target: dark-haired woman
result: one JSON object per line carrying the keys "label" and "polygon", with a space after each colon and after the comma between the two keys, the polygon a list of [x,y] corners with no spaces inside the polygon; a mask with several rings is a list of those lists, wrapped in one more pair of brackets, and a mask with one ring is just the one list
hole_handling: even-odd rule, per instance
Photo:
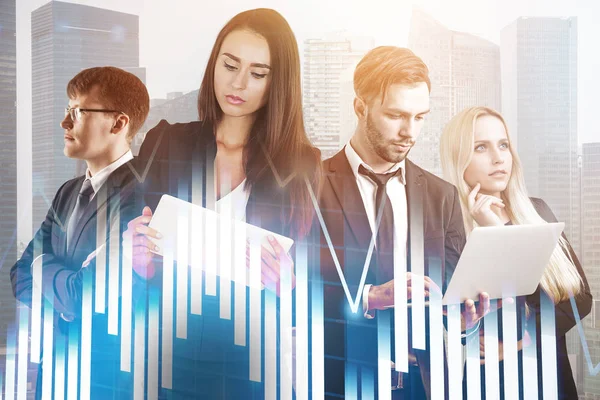
{"label": "dark-haired woman", "polygon": [[[133,267],[137,274],[151,280],[160,279],[161,263],[151,252],[154,246],[150,239],[158,234],[147,225],[161,195],[166,193],[219,211],[222,205],[227,204],[232,216],[277,233],[299,240],[307,236],[312,223],[313,211],[308,183],[317,190],[320,178],[320,152],[310,145],[303,126],[299,54],[294,35],[285,19],[275,11],[266,8],[241,12],[228,22],[219,33],[211,53],[198,96],[199,122],[169,125],[165,120],[148,132],[138,156],[140,170],[149,165],[148,175],[143,184],[145,207],[142,215],[132,220],[124,237],[133,241]],[[185,344],[176,338],[173,353],[173,398],[262,398],[263,384],[249,380],[248,346],[235,346],[233,337],[234,321],[219,318],[219,297],[204,296],[202,317],[188,317],[188,335]],[[279,294],[281,271],[287,268],[294,286],[294,262],[276,240],[271,243],[275,256],[263,247],[261,277],[265,287]],[[192,291],[203,288],[190,287]]]}

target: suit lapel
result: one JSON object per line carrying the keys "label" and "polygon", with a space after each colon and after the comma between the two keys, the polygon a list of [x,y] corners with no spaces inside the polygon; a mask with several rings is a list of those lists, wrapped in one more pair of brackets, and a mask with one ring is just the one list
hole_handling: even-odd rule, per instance
{"label": "suit lapel", "polygon": [[106,221],[107,212],[109,212],[109,204],[117,200],[118,195],[125,190],[133,190],[133,186],[135,182],[128,166],[128,162],[111,173],[105,183],[98,191],[88,205],[76,226],[73,236],[73,244],[68,252],[68,256],[72,257],[82,234],[88,224],[100,214],[103,220]]}
{"label": "suit lapel", "polygon": [[332,158],[327,176],[340,205],[341,209],[353,235],[360,246],[367,247],[371,240],[372,234],[362,198],[359,191],[355,176],[348,161],[343,149]]}

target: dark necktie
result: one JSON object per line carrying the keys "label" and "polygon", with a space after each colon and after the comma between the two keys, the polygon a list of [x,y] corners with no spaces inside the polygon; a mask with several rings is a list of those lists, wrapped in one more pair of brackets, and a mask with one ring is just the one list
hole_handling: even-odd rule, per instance
{"label": "dark necktie", "polygon": [[75,238],[73,237],[78,223],[87,207],[94,192],[93,188],[91,184],[91,180],[86,179],[83,183],[77,198],[76,204],[70,217],[67,229],[67,249],[70,249],[72,242]]}
{"label": "dark necktie", "polygon": [[390,199],[386,191],[386,184],[392,177],[401,176],[401,168],[394,172],[383,174],[378,174],[371,171],[361,165],[359,168],[359,173],[368,177],[377,184],[376,199],[375,203],[376,211],[376,221],[380,219],[380,222],[376,237],[377,283],[381,284],[393,278],[393,244],[394,234],[393,211]]}

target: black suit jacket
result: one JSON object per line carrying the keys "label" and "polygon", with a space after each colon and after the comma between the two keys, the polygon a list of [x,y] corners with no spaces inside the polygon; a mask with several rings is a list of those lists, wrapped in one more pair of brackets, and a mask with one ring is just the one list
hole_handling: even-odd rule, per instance
{"label": "black suit jacket", "polygon": [[42,254],[42,295],[48,297],[53,297],[54,307],[57,314],[63,313],[69,316],[79,316],[81,309],[81,297],[84,274],[91,274],[93,283],[95,281],[96,259],[86,268],[82,268],[83,261],[99,246],[97,235],[98,230],[104,230],[107,235],[102,240],[108,241],[111,234],[120,236],[127,221],[126,215],[133,215],[133,191],[135,179],[129,161],[113,172],[88,205],[76,226],[71,248],[67,251],[67,226],[85,176],[81,176],[65,182],[59,189],[54,198],[52,204],[42,225],[28,245],[21,257],[11,269],[10,275],[14,294],[18,300],[31,307],[33,282],[31,267],[36,257]]}
{"label": "black suit jacket", "polygon": [[[458,195],[455,187],[406,160],[406,188],[409,225],[407,266],[409,271],[419,262],[423,262],[425,274],[439,283],[444,291],[454,270],[465,243],[464,228]],[[338,258],[353,296],[357,294],[359,280],[372,234],[356,180],[343,149],[334,156],[324,162],[324,180],[320,202],[321,211]],[[324,280],[326,377],[325,388],[327,393],[344,397],[344,371],[347,360],[376,366],[376,320],[367,320],[362,315],[362,303],[360,303],[358,315],[350,316],[348,304],[340,284],[340,280],[328,248],[324,246],[321,259],[321,271]],[[429,357],[426,351],[415,351],[426,391],[429,396]],[[377,267],[372,256],[366,283],[379,284],[393,277],[387,275],[381,282],[377,282]],[[360,352],[347,347],[353,339],[357,345],[362,341],[370,349]]]}
{"label": "black suit jacket", "polygon": [[[143,195],[143,202],[154,211],[163,193],[209,208],[214,208],[213,177],[217,146],[212,124],[199,121],[184,123],[170,124],[165,120],[161,120],[159,124],[148,132],[136,160],[138,169],[143,175],[143,182],[138,188]],[[246,210],[246,218],[247,222],[286,236],[293,235],[291,225],[285,218],[290,206],[289,194],[285,186],[280,186],[274,172],[270,167],[260,181],[252,186]],[[318,151],[312,147],[306,151]]]}
{"label": "black suit jacket", "polygon": [[[213,125],[200,121],[172,124],[163,120],[147,133],[137,158],[137,168],[142,174],[142,184],[138,186],[138,199],[142,201],[138,208],[147,205],[154,211],[162,195],[167,194],[210,209],[214,207],[213,175],[217,146]],[[205,391],[207,377],[222,369],[225,363],[230,376],[236,376],[236,384],[229,383],[224,385],[238,385],[243,396],[238,398],[250,398],[249,389],[245,392],[248,382],[248,347],[234,346],[232,321],[226,321],[211,313],[218,305],[218,297],[204,296],[202,318],[192,315],[187,319],[189,336],[187,340],[176,342],[173,354],[173,393],[192,398],[213,398]],[[287,216],[290,206],[290,196],[286,186],[279,184],[276,173],[268,167],[264,176],[252,186],[246,208],[246,222],[297,240]],[[161,287],[162,281],[158,274],[148,282],[152,286]],[[236,398],[220,390],[215,390],[214,398]],[[212,371],[206,372],[207,365],[211,366]],[[189,290],[203,290],[191,286]],[[318,151],[311,147],[305,151]],[[218,375],[214,380],[224,378]]]}

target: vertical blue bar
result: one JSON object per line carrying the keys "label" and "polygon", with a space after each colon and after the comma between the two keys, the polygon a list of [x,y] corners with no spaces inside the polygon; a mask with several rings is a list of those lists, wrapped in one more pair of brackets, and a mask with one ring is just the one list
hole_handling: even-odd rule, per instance
{"label": "vertical blue bar", "polygon": [[[498,314],[495,312],[491,312],[484,317],[484,324],[485,328],[484,337],[485,371],[485,388],[486,398],[489,399],[500,398],[499,373],[498,320]],[[491,308],[495,309],[497,304],[497,300],[491,300]]]}
{"label": "vertical blue bar", "polygon": [[308,400],[309,395],[308,374],[308,356],[309,352],[308,345],[308,331],[309,333],[308,318],[308,252],[307,243],[303,241],[297,243],[296,250],[296,317],[295,340],[295,350],[296,358],[295,362],[296,382],[295,390],[297,400]]}
{"label": "vertical blue bar", "polygon": [[261,283],[261,250],[260,243],[251,240],[250,245],[250,284],[249,315],[250,342],[249,344],[250,360],[249,380],[257,382],[261,382],[262,357],[262,293],[260,289]]}
{"label": "vertical blue bar", "polygon": [[[231,318],[231,283],[232,261],[232,251],[231,247],[232,239],[232,227],[231,218],[232,212],[231,197],[229,196],[220,201],[218,207],[219,219],[219,230],[218,253],[220,291],[219,292],[220,318],[230,320]],[[224,176],[221,185],[221,193],[229,193],[231,190],[231,178],[228,176]]]}
{"label": "vertical blue bar", "polygon": [[509,298],[514,299],[514,292],[504,295],[502,307],[502,318],[503,358],[504,386],[505,398],[509,399],[514,398],[518,398],[519,394],[518,359],[519,355],[517,345],[517,322],[516,301],[508,301]]}
{"label": "vertical blue bar", "polygon": [[[132,259],[129,257],[122,257],[122,263],[121,304],[121,322],[120,343],[121,347],[120,360],[120,370],[127,372],[131,372],[132,324],[132,302],[133,276]],[[131,242],[123,244],[123,252],[132,252]],[[118,233],[112,233],[112,235],[118,235]]]}
{"label": "vertical blue bar", "polygon": [[276,294],[267,289],[264,291],[265,303],[265,377],[264,381],[265,393],[265,399],[270,400],[277,400],[277,375],[278,370],[277,357],[277,324],[276,301]]}
{"label": "vertical blue bar", "polygon": [[191,242],[194,246],[191,246],[190,281],[191,292],[190,295],[190,310],[191,314],[202,315],[202,297],[203,275],[203,270],[204,264],[203,260],[205,236],[204,237],[205,228],[202,213],[195,208],[192,211],[192,217]]}
{"label": "vertical blue bar", "polygon": [[[36,257],[31,266],[33,283],[32,288],[32,305],[31,328],[31,363],[40,363],[41,343],[42,306],[42,255]],[[34,241],[34,253],[38,252],[37,243],[38,242]]]}
{"label": "vertical blue bar", "polygon": [[528,319],[523,312],[522,318],[522,329],[523,337],[529,332],[531,344],[523,347],[523,381],[524,399],[538,399],[538,375],[537,352],[537,345],[535,319],[536,321],[535,310],[531,310],[531,314]]}
{"label": "vertical blue bar", "polygon": [[7,341],[6,364],[6,383],[5,388],[6,400],[14,400],[15,390],[16,366],[16,333],[12,324],[7,331]]}
{"label": "vertical blue bar", "polygon": [[411,225],[410,228],[410,246],[411,250],[410,254],[411,260],[412,284],[412,296],[411,300],[412,306],[412,322],[411,326],[412,332],[412,348],[425,350],[426,345],[425,330],[425,315],[424,292],[424,247],[423,222],[422,195],[420,191],[415,190],[413,194],[414,198],[411,199],[410,216]]}
{"label": "vertical blue bar", "polygon": [[[66,353],[64,336],[59,336],[55,342],[55,353],[56,355],[54,361],[54,376],[55,380],[54,385],[54,399],[65,399],[65,371],[66,367],[65,362],[65,353]],[[50,361],[50,369],[52,369],[51,365],[52,361]],[[44,369],[48,368],[46,365]]]}
{"label": "vertical blue bar", "polygon": [[407,289],[407,277],[406,252],[396,248],[394,251],[394,306],[393,310],[395,327],[394,332],[395,354],[394,358],[396,371],[408,372],[408,330]]}
{"label": "vertical blue bar", "polygon": [[292,283],[291,272],[294,267],[292,263],[287,264],[281,261],[280,268],[280,297],[279,302],[280,310],[279,315],[280,321],[280,328],[279,332],[280,342],[280,400],[292,400],[292,330]]}
{"label": "vertical blue bar", "polygon": [[188,241],[189,227],[188,215],[180,211],[177,217],[177,239],[176,243],[177,259],[176,312],[176,338],[187,339],[188,292],[188,265],[189,243]]}
{"label": "vertical blue bar", "polygon": [[205,238],[205,251],[204,255],[205,261],[204,263],[205,267],[204,271],[205,285],[205,291],[206,295],[215,296],[217,292],[216,287],[216,283],[218,256],[217,223],[218,225],[217,213],[208,211],[204,213],[205,218],[203,228],[203,235]]}
{"label": "vertical blue bar", "polygon": [[68,375],[67,382],[67,400],[77,400],[78,396],[79,376],[78,377],[79,357],[79,338],[77,326],[74,322],[69,325],[68,340],[68,362],[67,371]]}
{"label": "vertical blue bar", "polygon": [[466,346],[467,382],[467,395],[469,400],[476,400],[481,399],[481,385],[480,362],[480,340],[479,335],[476,333],[467,338]]}
{"label": "vertical blue bar", "polygon": [[361,400],[375,400],[375,393],[374,372],[372,368],[363,367],[361,370]]}
{"label": "vertical blue bar", "polygon": [[312,369],[311,373],[312,387],[312,399],[324,399],[324,378],[325,374],[324,367],[324,314],[323,291],[323,282],[317,269],[313,275],[311,286],[311,313],[312,323],[311,330],[312,340],[311,365]]}
{"label": "vertical blue bar", "polygon": [[82,302],[82,317],[81,321],[82,325],[81,330],[81,370],[80,393],[80,399],[85,400],[90,398],[91,372],[91,347],[92,325],[92,278],[91,274],[87,273],[83,275]]}
{"label": "vertical blue bar", "polygon": [[25,400],[27,393],[27,378],[28,356],[28,338],[29,334],[28,330],[29,326],[29,307],[20,307],[19,318],[19,327],[18,350],[18,375],[17,400]]}
{"label": "vertical blue bar", "polygon": [[556,338],[555,317],[555,307],[553,302],[543,290],[540,294],[541,306],[541,332],[542,364],[543,399],[554,399],[558,398],[558,394],[557,381],[558,381],[557,368]]}
{"label": "vertical blue bar", "polygon": [[173,247],[169,245],[164,250],[163,265],[162,310],[162,344],[161,342],[162,367],[161,371],[162,375],[162,388],[172,389],[173,344],[173,286],[174,282],[173,271]]}
{"label": "vertical blue bar", "polygon": [[[192,230],[191,241],[194,244],[191,247],[191,264],[190,279],[191,283],[190,304],[190,310],[191,314],[201,315],[202,311],[202,288],[203,274],[202,269],[203,265],[204,239],[204,234],[205,230],[203,221],[202,214],[198,209],[194,208],[192,212],[191,221]],[[204,167],[195,159],[192,166],[192,176],[191,199],[193,204],[200,206],[204,206],[203,202],[204,194],[203,184],[204,178]],[[210,182],[213,182],[211,177]]]}
{"label": "vertical blue bar", "polygon": [[157,288],[151,288],[149,298],[148,327],[148,351],[147,394],[149,400],[154,400],[158,399],[158,380],[159,340],[159,294]]}
{"label": "vertical blue bar", "polygon": [[[109,238],[109,272],[108,301],[108,333],[112,335],[118,335],[119,321],[119,291],[120,279],[119,281],[121,267],[120,262],[120,243],[121,239],[120,235],[115,234],[111,234]],[[120,221],[120,214],[118,208],[111,213],[111,217],[115,220],[115,224],[119,227]],[[127,315],[131,316],[131,312]]]}
{"label": "vertical blue bar", "polygon": [[52,364],[54,357],[54,342],[53,333],[54,321],[53,298],[51,297],[44,302],[44,319],[43,342],[43,357],[46,361],[42,365],[42,400],[51,400],[52,396],[52,389],[53,373],[54,369]]}
{"label": "vertical blue bar", "polygon": [[[444,342],[443,331],[444,333],[442,302],[442,294],[432,290],[429,297],[430,301],[429,306],[430,344],[430,353],[431,399],[434,400],[438,399],[442,400],[445,398],[444,363]],[[429,264],[429,276],[439,288],[443,288],[442,280],[441,263],[441,259],[430,259]]]}
{"label": "vertical blue bar", "polygon": [[358,368],[356,364],[346,361],[345,366],[345,390],[344,388],[345,399],[352,400],[358,400]]}
{"label": "vertical blue bar", "polygon": [[146,330],[145,321],[146,313],[144,301],[137,301],[135,309],[135,323],[134,332],[135,336],[134,355],[134,373],[133,396],[133,400],[140,400],[144,399],[144,392],[145,384],[144,380],[145,374],[145,357],[146,347],[145,338]]}
{"label": "vertical blue bar", "polygon": [[[106,306],[105,304],[106,280],[106,259],[107,249],[105,244],[107,240],[106,235],[107,207],[100,207],[97,209],[96,222],[96,230],[97,244],[96,248],[99,249],[95,256],[96,265],[95,269],[96,273],[95,311],[104,315]],[[96,194],[97,198],[96,204],[105,204],[107,195],[106,190],[102,189]],[[120,230],[115,234],[120,237]]]}
{"label": "vertical blue bar", "polygon": [[381,400],[391,400],[391,363],[390,320],[390,312],[379,312],[376,319],[377,323],[378,375],[378,398]]}
{"label": "vertical blue bar", "polygon": [[453,304],[447,306],[448,340],[448,376],[449,400],[463,400],[462,384],[464,363],[463,362],[463,346],[461,340],[461,312],[459,304]]}
{"label": "vertical blue bar", "polygon": [[247,315],[246,306],[247,284],[248,267],[246,264],[246,229],[244,224],[236,224],[234,232],[234,249],[233,253],[234,261],[234,278],[235,282],[234,287],[234,344],[241,346],[246,346],[246,319]]}

